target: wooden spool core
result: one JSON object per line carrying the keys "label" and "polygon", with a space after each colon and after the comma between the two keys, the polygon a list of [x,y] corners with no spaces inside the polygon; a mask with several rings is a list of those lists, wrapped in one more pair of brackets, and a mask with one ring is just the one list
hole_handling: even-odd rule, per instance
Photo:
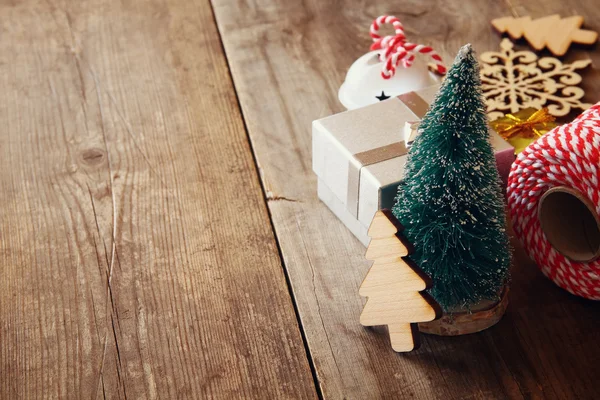
{"label": "wooden spool core", "polygon": [[500,300],[495,302],[491,301],[483,301],[472,308],[470,312],[462,310],[454,310],[450,313],[444,313],[441,318],[430,322],[419,323],[419,328],[422,333],[433,334],[443,336],[455,336],[476,333],[491,327],[500,321],[506,310],[508,303],[508,287],[504,287]]}
{"label": "wooden spool core", "polygon": [[548,190],[541,198],[538,208],[538,215],[543,232],[548,240],[556,250],[572,261],[581,262],[590,262],[600,257],[600,220],[592,203],[580,192],[571,188],[560,186]]}

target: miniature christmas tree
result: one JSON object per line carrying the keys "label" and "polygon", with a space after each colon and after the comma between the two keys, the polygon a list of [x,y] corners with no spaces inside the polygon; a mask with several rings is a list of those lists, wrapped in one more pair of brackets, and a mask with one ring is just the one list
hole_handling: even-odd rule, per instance
{"label": "miniature christmas tree", "polygon": [[401,258],[407,256],[410,251],[397,235],[398,230],[403,229],[389,210],[377,212],[369,229],[368,234],[371,240],[365,257],[374,262],[360,288],[359,295],[369,297],[360,317],[360,323],[365,326],[387,325],[392,346],[395,351],[400,352],[410,351],[418,347],[418,328],[415,322],[423,322],[435,320],[437,314],[434,302],[418,292],[426,290],[427,284],[426,278],[418,274],[415,266],[410,264],[410,260]]}
{"label": "miniature christmas tree", "polygon": [[506,282],[510,261],[510,249],[505,227],[505,218],[501,183],[496,169],[494,154],[488,138],[487,120],[481,91],[478,65],[471,46],[466,44],[459,52],[433,103],[421,123],[418,135],[409,151],[404,182],[399,188],[393,213],[406,229],[405,235],[417,247],[413,259],[433,280],[432,296],[447,311],[468,308],[485,299],[497,299],[501,289]]}

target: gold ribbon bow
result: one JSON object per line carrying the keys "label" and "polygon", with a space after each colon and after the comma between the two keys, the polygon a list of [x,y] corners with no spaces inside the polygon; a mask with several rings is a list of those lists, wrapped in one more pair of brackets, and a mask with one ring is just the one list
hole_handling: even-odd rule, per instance
{"label": "gold ribbon bow", "polygon": [[543,108],[539,110],[532,108],[528,108],[513,114],[508,114],[489,123],[491,127],[502,137],[515,147],[515,153],[517,154],[530,144],[558,125],[553,116],[549,114],[547,108]]}

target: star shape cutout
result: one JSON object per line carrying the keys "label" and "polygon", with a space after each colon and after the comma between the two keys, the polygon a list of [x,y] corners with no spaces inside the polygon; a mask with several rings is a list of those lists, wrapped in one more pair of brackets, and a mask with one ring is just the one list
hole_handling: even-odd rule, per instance
{"label": "star shape cutout", "polygon": [[382,101],[390,98],[390,96],[388,96],[383,92],[385,91],[382,91],[380,96],[374,96],[380,101]]}

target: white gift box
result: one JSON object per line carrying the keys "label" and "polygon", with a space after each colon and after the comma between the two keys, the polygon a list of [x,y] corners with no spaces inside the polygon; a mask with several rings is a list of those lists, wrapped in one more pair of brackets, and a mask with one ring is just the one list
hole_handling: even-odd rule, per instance
{"label": "white gift box", "polygon": [[[411,92],[371,105],[333,115],[313,122],[313,170],[318,176],[318,196],[366,247],[368,243],[367,229],[376,211],[393,206],[398,186],[403,178],[407,152],[404,140],[406,123],[420,120],[435,97],[439,84],[416,92]],[[505,181],[515,156],[513,147],[492,131],[490,132],[500,174]]]}

